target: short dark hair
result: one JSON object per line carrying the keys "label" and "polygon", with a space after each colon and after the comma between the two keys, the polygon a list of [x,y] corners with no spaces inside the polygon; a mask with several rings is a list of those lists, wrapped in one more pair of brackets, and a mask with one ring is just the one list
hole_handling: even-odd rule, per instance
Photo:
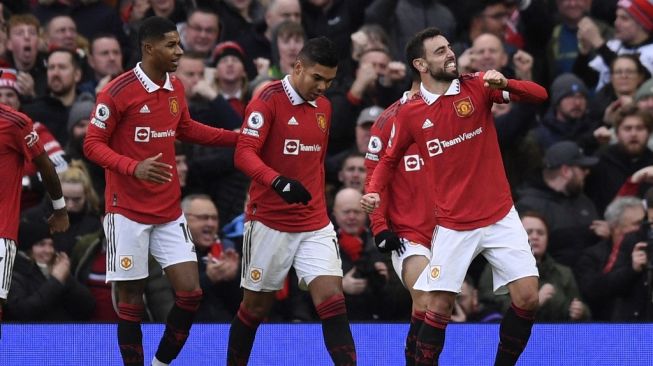
{"label": "short dark hair", "polygon": [[320,37],[309,39],[299,53],[298,58],[308,65],[319,64],[328,67],[338,67],[338,60],[336,48],[334,43],[326,37]]}
{"label": "short dark hair", "polygon": [[433,27],[429,27],[417,33],[410,39],[405,48],[406,60],[411,70],[414,74],[419,75],[419,71],[413,66],[412,61],[415,59],[420,58],[425,56],[424,41],[431,38],[442,35],[440,29]]}
{"label": "short dark hair", "polygon": [[164,38],[166,33],[173,31],[177,31],[176,25],[171,21],[169,19],[157,16],[152,16],[144,20],[139,29],[138,36],[138,43],[141,47],[145,41],[158,41]]}
{"label": "short dark hair", "polygon": [[69,55],[70,57],[71,62],[74,68],[77,69],[81,70],[81,59],[79,55],[75,52],[69,49],[63,48],[54,48],[48,52],[46,60],[49,62],[49,60],[52,54],[57,53],[65,53]]}

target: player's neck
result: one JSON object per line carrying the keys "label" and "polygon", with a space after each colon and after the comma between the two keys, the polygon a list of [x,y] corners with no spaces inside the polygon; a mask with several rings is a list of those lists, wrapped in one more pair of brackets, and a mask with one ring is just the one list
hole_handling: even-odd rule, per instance
{"label": "player's neck", "polygon": [[444,95],[451,85],[452,81],[446,81],[436,80],[430,77],[422,81],[422,83],[427,90],[432,93],[438,95]]}
{"label": "player's neck", "polygon": [[148,78],[154,82],[160,85],[165,81],[167,72],[163,70],[158,69],[152,65],[142,60],[141,68]]}

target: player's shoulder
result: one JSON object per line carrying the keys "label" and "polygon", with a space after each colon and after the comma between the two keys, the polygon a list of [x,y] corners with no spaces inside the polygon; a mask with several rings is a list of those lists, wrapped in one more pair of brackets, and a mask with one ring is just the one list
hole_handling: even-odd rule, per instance
{"label": "player's shoulder", "polygon": [[392,104],[381,112],[381,113],[374,123],[372,127],[383,131],[384,126],[390,121],[395,119],[402,104],[402,100],[398,100]]}
{"label": "player's shoulder", "polygon": [[285,93],[282,85],[281,80],[277,80],[270,83],[264,87],[256,94],[254,98],[263,102],[269,102],[273,97],[278,95],[281,93]]}
{"label": "player's shoulder", "polygon": [[132,69],[121,74],[111,81],[100,91],[105,93],[112,97],[115,97],[127,88],[131,84],[139,81],[135,73]]}
{"label": "player's shoulder", "polygon": [[0,121],[13,125],[19,128],[23,128],[28,125],[33,124],[32,120],[28,116],[21,112],[17,111],[10,107],[4,104],[0,104]]}
{"label": "player's shoulder", "polygon": [[484,73],[482,72],[475,72],[473,73],[465,73],[460,75],[459,79],[461,83],[463,82],[481,79]]}

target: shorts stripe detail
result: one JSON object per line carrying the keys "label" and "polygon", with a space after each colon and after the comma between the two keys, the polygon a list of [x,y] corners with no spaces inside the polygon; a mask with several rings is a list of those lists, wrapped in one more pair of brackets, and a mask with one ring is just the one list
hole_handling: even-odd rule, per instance
{"label": "shorts stripe detail", "polygon": [[5,255],[3,269],[2,284],[1,288],[8,292],[11,285],[11,281],[13,273],[12,268],[12,264],[14,260],[15,256],[15,252],[12,250],[14,246],[13,241],[9,239],[3,238],[4,245],[5,249]]}
{"label": "shorts stripe detail", "polygon": [[7,240],[3,238],[3,241],[5,249],[5,255],[3,268],[3,272],[1,288],[6,291],[6,284],[8,276],[7,269],[9,261],[9,254],[10,256]]}
{"label": "shorts stripe detail", "polygon": [[114,261],[115,253],[115,240],[114,219],[114,214],[108,214],[106,239],[107,241],[107,270],[115,273],[115,259]]}
{"label": "shorts stripe detail", "polygon": [[6,290],[9,291],[13,277],[13,265],[17,251],[15,243],[11,240],[9,240],[5,239],[6,242],[8,246],[8,250],[10,254],[9,259],[6,264],[8,271],[9,275],[9,279],[7,281]]}

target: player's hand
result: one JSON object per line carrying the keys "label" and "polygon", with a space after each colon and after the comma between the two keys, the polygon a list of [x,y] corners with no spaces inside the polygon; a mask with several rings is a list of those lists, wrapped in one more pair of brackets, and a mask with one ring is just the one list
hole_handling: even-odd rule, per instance
{"label": "player's hand", "polygon": [[575,320],[581,320],[584,315],[585,311],[584,304],[579,299],[575,298],[574,298],[571,303],[569,309],[569,313],[570,319]]}
{"label": "player's hand", "polygon": [[164,184],[172,181],[173,174],[171,165],[156,160],[162,157],[162,152],[154,156],[146,159],[138,163],[134,173],[134,176],[139,179],[158,184]]}
{"label": "player's hand", "polygon": [[376,245],[378,249],[381,253],[387,253],[396,250],[403,249],[404,245],[398,236],[393,231],[389,230],[384,230],[374,236],[374,240]]}
{"label": "player's hand", "polygon": [[539,293],[539,305],[541,306],[553,297],[556,291],[554,286],[548,283],[546,283],[540,288]]}
{"label": "player's hand", "polygon": [[498,71],[494,70],[489,70],[483,75],[484,85],[485,87],[489,87],[495,89],[502,89],[506,87],[508,82],[507,78],[503,74]]}
{"label": "player's hand", "polygon": [[52,215],[47,219],[49,227],[50,233],[55,233],[64,232],[68,230],[69,226],[69,219],[66,208],[64,207],[54,211]]}
{"label": "player's hand", "polygon": [[290,204],[297,203],[301,203],[307,205],[312,198],[311,194],[306,189],[299,181],[289,178],[282,176],[278,176],[272,183],[273,188],[286,202]]}
{"label": "player's hand", "polygon": [[58,252],[55,256],[54,261],[51,272],[51,275],[61,283],[64,284],[70,275],[70,262],[69,258],[65,252]]}
{"label": "player's hand", "polygon": [[380,197],[378,193],[366,193],[368,194],[363,195],[360,201],[361,206],[367,213],[371,213],[374,209],[378,207],[380,203]]}

